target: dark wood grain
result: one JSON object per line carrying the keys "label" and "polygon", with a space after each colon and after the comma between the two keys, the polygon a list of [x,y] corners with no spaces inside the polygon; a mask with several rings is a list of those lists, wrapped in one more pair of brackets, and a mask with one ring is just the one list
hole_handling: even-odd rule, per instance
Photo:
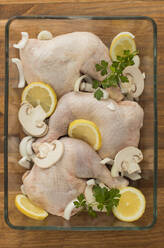
{"label": "dark wood grain", "polygon": [[[164,248],[164,213],[164,183],[163,179],[164,173],[164,141],[164,102],[163,98],[164,90],[164,85],[163,81],[164,75],[164,20],[164,1],[155,1],[151,0],[139,1],[114,0],[110,1],[93,1],[87,2],[86,0],[52,1],[41,1],[25,0],[21,1],[11,0],[7,1],[2,0],[0,3],[0,100],[0,135],[0,214],[1,218],[0,227],[0,247],[3,248],[19,248],[40,248],[44,247],[51,248],[72,248],[76,247],[83,248],[87,247],[96,248],[104,248],[108,247],[115,248],[129,247],[140,248]],[[159,122],[158,126],[159,130],[159,166],[160,172],[158,180],[158,219],[156,224],[150,231],[130,231],[86,232],[47,231],[16,231],[9,228],[5,223],[3,217],[3,116],[4,112],[3,107],[3,98],[4,74],[4,26],[8,18],[15,15],[34,15],[36,14],[59,15],[109,15],[147,15],[154,18],[158,26],[158,115]]]}

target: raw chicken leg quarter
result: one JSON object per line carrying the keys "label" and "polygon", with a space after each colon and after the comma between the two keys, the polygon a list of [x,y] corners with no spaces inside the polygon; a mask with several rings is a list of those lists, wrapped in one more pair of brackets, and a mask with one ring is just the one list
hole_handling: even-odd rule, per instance
{"label": "raw chicken leg quarter", "polygon": [[[69,202],[76,198],[79,194],[84,192],[86,185],[86,179],[91,178],[96,178],[105,184],[110,187],[114,187],[119,188],[127,185],[128,183],[126,179],[120,177],[116,178],[112,178],[110,172],[105,165],[100,164],[101,159],[97,153],[86,143],[80,140],[67,137],[60,139],[64,146],[64,153],[61,159],[54,165],[49,168],[45,169],[40,168],[36,165],[33,166],[30,172],[29,171],[25,173],[22,179],[24,185],[24,189],[29,198],[37,205],[54,215],[63,216],[65,208]],[[76,208],[72,214],[74,214],[78,211]]]}
{"label": "raw chicken leg quarter", "polygon": [[59,101],[55,113],[50,117],[49,124],[49,129],[48,134],[36,142],[51,142],[51,141],[67,134],[69,123],[76,119],[84,119],[92,121],[97,125],[100,131],[102,139],[102,146],[98,152],[102,159],[106,157],[114,158],[117,152],[124,148],[128,146],[133,146],[137,147],[139,142],[140,134],[140,129],[143,123],[143,110],[138,103],[130,101],[124,101],[117,103],[111,99],[98,101],[95,99],[92,93],[85,93],[81,92],[77,93],[72,92],[65,94]]}
{"label": "raw chicken leg quarter", "polygon": [[96,63],[100,63],[101,60],[105,60],[111,64],[109,56],[108,48],[104,45],[100,38],[92,33],[88,32],[74,32],[58,36],[50,40],[29,39],[26,44],[24,48],[20,49],[20,56],[23,67],[24,75],[27,83],[42,81],[51,85],[54,89],[59,99],[63,95],[73,90],[76,80],[80,77],[80,73],[87,74],[93,78],[100,80],[101,76],[99,72],[96,72],[95,65]]}

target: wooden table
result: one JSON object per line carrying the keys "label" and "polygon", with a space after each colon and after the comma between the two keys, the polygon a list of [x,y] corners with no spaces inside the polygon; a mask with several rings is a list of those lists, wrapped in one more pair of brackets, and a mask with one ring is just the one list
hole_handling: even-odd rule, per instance
{"label": "wooden table", "polygon": [[92,232],[77,232],[55,231],[16,231],[9,228],[5,223],[3,217],[3,112],[3,96],[4,74],[4,27],[8,18],[15,15],[33,15],[37,14],[56,15],[95,15],[99,16],[104,15],[108,16],[121,15],[146,15],[154,18],[158,26],[158,92],[159,144],[159,167],[162,173],[164,149],[164,144],[161,142],[164,137],[164,103],[163,101],[164,85],[163,81],[164,75],[164,1],[144,0],[145,1],[109,0],[100,1],[96,0],[88,2],[85,0],[55,0],[57,1],[49,0],[40,0],[36,1],[32,0],[0,0],[0,83],[0,95],[1,99],[0,110],[0,132],[1,136],[0,141],[0,214],[1,218],[0,227],[0,248],[8,248],[12,247],[19,248],[49,247],[62,248],[71,248],[75,247],[84,248],[88,246],[91,248],[112,247],[157,248],[164,248],[164,196],[163,198],[164,190],[163,176],[161,172],[158,181],[158,219],[156,224],[151,230],[145,231],[122,231]]}

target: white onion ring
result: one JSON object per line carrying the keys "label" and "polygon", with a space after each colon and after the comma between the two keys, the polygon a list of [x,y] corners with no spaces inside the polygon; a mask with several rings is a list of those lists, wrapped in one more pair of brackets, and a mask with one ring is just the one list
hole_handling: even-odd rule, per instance
{"label": "white onion ring", "polygon": [[69,220],[71,216],[72,211],[75,207],[74,203],[72,202],[77,201],[79,200],[77,198],[75,199],[70,202],[69,202],[64,211],[64,216],[63,217],[67,220]]}
{"label": "white onion ring", "polygon": [[19,74],[19,79],[18,88],[23,88],[25,85],[25,80],[24,76],[22,63],[20,59],[16,58],[12,58],[12,62],[16,64],[17,66],[17,67]]}
{"label": "white onion ring", "polygon": [[27,32],[21,32],[22,38],[18,43],[19,44],[14,44],[13,47],[19,49],[20,49],[24,48],[28,40],[29,36]]}
{"label": "white onion ring", "polygon": [[87,182],[87,184],[88,186],[95,185],[95,180],[93,179],[89,179]]}

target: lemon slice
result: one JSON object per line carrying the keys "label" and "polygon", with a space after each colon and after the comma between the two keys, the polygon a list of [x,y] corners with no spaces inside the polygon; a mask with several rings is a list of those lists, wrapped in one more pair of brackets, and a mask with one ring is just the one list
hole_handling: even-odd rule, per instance
{"label": "lemon slice", "polygon": [[99,129],[94,122],[83,119],[77,119],[70,123],[68,130],[68,135],[71,137],[75,138],[80,139],[86,142],[90,145],[96,150],[99,150],[101,146],[101,134],[99,130]]}
{"label": "lemon slice", "polygon": [[109,49],[110,56],[112,60],[116,60],[117,58],[117,56],[123,56],[123,51],[126,50],[130,50],[130,52],[132,52],[136,51],[136,45],[134,39],[134,35],[129,32],[122,32],[120,33],[114,37],[111,43],[110,50]]}
{"label": "lemon slice", "polygon": [[25,101],[29,103],[34,107],[35,107],[40,104],[46,113],[48,118],[54,111],[57,103],[57,97],[55,92],[51,86],[45,83],[41,82],[33,82],[24,88],[22,95],[22,102]]}
{"label": "lemon slice", "polygon": [[145,198],[141,191],[133,187],[125,187],[119,190],[121,195],[120,199],[119,204],[118,206],[113,208],[113,213],[118,219],[123,221],[130,222],[137,220],[142,216],[145,210],[146,203]]}
{"label": "lemon slice", "polygon": [[48,213],[44,210],[38,207],[33,205],[33,204],[26,196],[22,194],[18,194],[15,199],[15,204],[18,210],[25,215],[33,219],[40,220],[41,220],[45,219],[48,215]]}

